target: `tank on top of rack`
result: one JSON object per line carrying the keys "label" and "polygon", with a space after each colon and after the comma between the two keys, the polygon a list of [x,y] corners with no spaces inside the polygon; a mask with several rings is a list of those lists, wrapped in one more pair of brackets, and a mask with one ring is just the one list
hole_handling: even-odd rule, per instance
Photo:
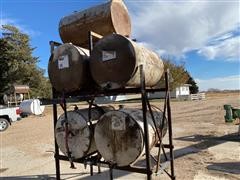
{"label": "tank on top of rack", "polygon": [[54,50],[49,60],[48,67],[48,72],[50,81],[52,85],[57,91],[62,92],[70,92],[78,90],[86,86],[89,82],[91,78],[90,79],[90,74],[88,68],[89,54],[89,50],[74,45],[70,43],[66,43],[61,45],[55,49]]}
{"label": "tank on top of rack", "polygon": [[159,81],[164,71],[163,61],[159,58],[157,54],[152,51],[121,35],[117,34],[113,34],[105,37],[99,40],[95,45],[91,54],[90,61],[90,68],[92,76],[95,82],[101,87],[105,89],[113,89],[122,88],[127,86],[136,87],[140,87],[140,66],[142,63],[145,74],[145,80],[146,86],[151,87],[155,86]]}
{"label": "tank on top of rack", "polygon": [[131,24],[129,15],[126,7],[122,0],[112,0],[106,3],[98,5],[82,11],[78,11],[64,17],[60,20],[59,27],[59,33],[61,38],[64,43],[70,42],[76,45],[83,47],[88,47],[88,32],[93,31],[104,36],[109,34],[116,33],[121,34],[125,36],[130,36],[131,32]]}

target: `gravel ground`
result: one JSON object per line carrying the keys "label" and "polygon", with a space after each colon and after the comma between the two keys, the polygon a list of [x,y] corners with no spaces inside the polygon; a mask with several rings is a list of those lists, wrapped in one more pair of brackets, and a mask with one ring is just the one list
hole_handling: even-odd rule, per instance
{"label": "gravel ground", "polygon": [[[173,117],[173,127],[175,163],[175,171],[177,179],[182,180],[207,180],[205,179],[214,180],[233,180],[240,179],[240,136],[237,136],[238,126],[233,123],[225,123],[224,118],[225,112],[223,108],[223,104],[230,104],[237,107],[240,107],[240,95],[235,93],[229,94],[217,94],[208,96],[206,100],[198,101],[173,101],[171,105]],[[54,149],[53,138],[53,131],[52,110],[51,106],[46,108],[43,116],[30,116],[12,124],[12,125],[7,131],[0,133],[0,179],[12,180],[15,179],[55,179]],[[102,168],[103,173],[89,176],[89,166],[86,170],[82,164],[76,164],[77,169],[70,169],[68,162],[61,161],[61,167],[62,179],[84,179],[88,180],[101,179],[109,179],[109,173],[107,168]],[[145,175],[114,170],[114,179],[128,180],[129,179],[146,179]],[[153,179],[169,179],[166,174],[161,174],[157,176],[153,175]],[[154,104],[162,108],[163,102],[154,102]],[[157,155],[157,150],[156,148],[152,150],[152,155]],[[137,103],[130,103],[129,106],[133,106]],[[85,105],[80,105],[80,108],[85,107]],[[167,142],[167,137],[165,137],[164,142]]]}

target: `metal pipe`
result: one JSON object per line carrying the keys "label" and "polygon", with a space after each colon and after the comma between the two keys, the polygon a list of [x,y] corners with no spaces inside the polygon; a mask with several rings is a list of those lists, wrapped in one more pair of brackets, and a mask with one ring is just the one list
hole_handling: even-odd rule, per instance
{"label": "metal pipe", "polygon": [[[162,148],[164,155],[166,161],[167,159],[164,148],[162,145],[162,139],[159,138],[159,149],[157,159],[157,165],[155,173],[158,173],[159,168],[161,159],[161,150]],[[168,96],[169,91],[167,88],[165,91],[165,99],[164,103],[163,118],[164,118],[166,114],[166,111],[168,98],[169,94]],[[162,125],[161,130],[163,127]],[[167,79],[164,80],[167,81]],[[164,119],[163,120],[164,122]]]}
{"label": "metal pipe", "polygon": [[151,167],[150,153],[149,144],[149,135],[148,124],[146,116],[147,110],[146,93],[145,88],[146,90],[145,83],[145,73],[143,69],[143,65],[140,65],[140,72],[141,88],[142,108],[143,116],[144,132],[145,132],[144,135],[145,149],[146,159],[147,175],[147,179],[150,180],[151,180],[151,176],[152,172]]}
{"label": "metal pipe", "polygon": [[167,100],[167,108],[168,122],[168,126],[169,138],[170,152],[170,156],[171,172],[171,176],[172,180],[175,180],[174,165],[174,157],[173,150],[172,133],[172,123],[171,112],[170,99],[170,95],[169,91],[170,93],[169,77],[169,68],[165,74],[166,84],[166,88],[168,92],[167,95],[168,93]]}
{"label": "metal pipe", "polygon": [[[55,135],[54,137],[54,141],[55,153],[54,157],[55,159],[56,175],[56,179],[59,180],[60,180],[60,163],[58,158],[59,154],[59,148],[57,143],[56,140]],[[55,133],[55,129],[57,121],[57,104],[54,103],[53,106],[53,115],[54,135]],[[52,87],[52,90],[53,98],[55,98],[55,91]]]}

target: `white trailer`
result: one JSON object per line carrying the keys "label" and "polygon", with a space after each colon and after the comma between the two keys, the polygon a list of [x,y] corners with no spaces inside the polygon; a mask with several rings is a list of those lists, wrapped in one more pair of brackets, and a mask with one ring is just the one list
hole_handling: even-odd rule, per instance
{"label": "white trailer", "polygon": [[21,114],[19,107],[1,107],[0,110],[0,132],[2,132],[6,130],[12,122],[16,121],[20,119],[21,119],[20,112]]}

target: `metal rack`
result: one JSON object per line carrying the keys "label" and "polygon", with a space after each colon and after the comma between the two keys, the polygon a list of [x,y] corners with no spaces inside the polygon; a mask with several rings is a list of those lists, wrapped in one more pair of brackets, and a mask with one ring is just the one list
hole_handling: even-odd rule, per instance
{"label": "metal rack", "polygon": [[[101,173],[100,166],[109,167],[110,171],[109,175],[111,180],[113,179],[113,169],[117,169],[126,171],[139,173],[146,174],[148,180],[152,180],[152,174],[161,171],[165,172],[172,180],[176,179],[175,178],[174,165],[174,160],[172,136],[172,128],[171,107],[170,103],[169,80],[169,71],[165,71],[165,88],[157,89],[151,89],[145,87],[145,76],[144,72],[143,65],[140,65],[140,78],[141,88],[127,88],[112,90],[98,90],[94,89],[90,91],[79,91],[71,93],[58,93],[53,87],[53,98],[52,100],[53,108],[54,131],[56,126],[57,120],[57,105],[60,104],[64,111],[66,117],[66,102],[71,99],[76,102],[83,101],[89,102],[89,112],[90,112],[94,98],[101,96],[108,96],[122,94],[141,94],[141,100],[143,116],[144,128],[145,159],[146,163],[146,167],[129,166],[123,167],[114,166],[107,162],[101,160],[101,156],[99,153],[95,152],[84,157],[79,159],[72,159],[68,157],[59,154],[59,148],[56,142],[56,137],[55,140],[55,156],[56,176],[57,180],[60,180],[60,160],[67,161],[71,161],[71,167],[74,168],[73,163],[81,163],[85,165],[90,164],[90,175],[93,176],[93,166],[98,166],[98,173]],[[150,152],[149,145],[148,128],[146,114],[148,110],[152,116],[152,112],[149,100],[147,94],[153,92],[166,92],[165,97],[163,114],[163,118],[167,116],[168,120],[168,136],[169,140],[168,144],[162,144],[161,131],[160,134],[157,130],[157,135],[159,142],[156,146],[158,149],[158,154],[157,159],[153,157]],[[89,32],[89,46],[90,54],[93,47],[92,38],[96,33]],[[51,48],[51,54],[55,47],[61,44],[52,41],[50,42]],[[160,161],[161,150],[164,156],[165,160],[163,164]],[[170,163],[170,173],[166,169],[166,164]],[[156,168],[151,167],[151,160],[154,160]],[[168,158],[164,149],[169,149],[169,156]],[[99,35],[98,38],[102,38]],[[89,114],[89,120],[91,115]],[[152,117],[155,123],[153,115]]]}

